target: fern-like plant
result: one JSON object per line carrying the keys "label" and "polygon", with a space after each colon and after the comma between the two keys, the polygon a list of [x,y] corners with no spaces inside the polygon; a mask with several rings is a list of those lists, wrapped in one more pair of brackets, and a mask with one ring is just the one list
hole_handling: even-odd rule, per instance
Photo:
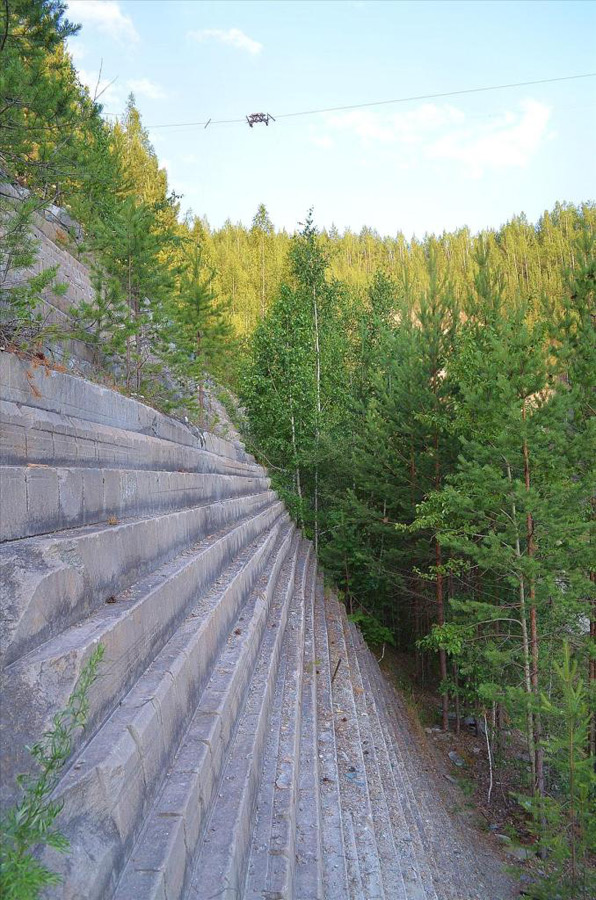
{"label": "fern-like plant", "polygon": [[63,853],[69,849],[68,839],[53,825],[64,804],[51,798],[58,783],[61,772],[70,756],[75,732],[86,724],[89,709],[88,692],[97,676],[98,668],[104,653],[104,647],[100,643],[83,669],[65,708],[54,716],[51,728],[29,750],[39,768],[37,772],[16,777],[22,792],[22,798],[5,813],[0,822],[0,896],[5,900],[36,900],[42,888],[60,883],[60,876],[47,868],[35,855],[45,845]]}

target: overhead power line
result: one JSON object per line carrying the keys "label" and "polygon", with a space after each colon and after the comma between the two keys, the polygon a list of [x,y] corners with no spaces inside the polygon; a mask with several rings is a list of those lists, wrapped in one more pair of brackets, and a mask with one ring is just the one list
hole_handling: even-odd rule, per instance
{"label": "overhead power line", "polygon": [[[540,85],[596,77],[596,73],[583,74],[528,81],[434,93],[408,96],[394,99],[307,110],[276,114],[274,119],[292,118],[327,113],[347,111],[366,108],[417,101],[435,99],[508,89]],[[188,127],[197,126],[210,127],[233,124],[246,124],[246,115],[235,119],[207,120],[190,122],[168,123],[145,126],[154,129]]]}

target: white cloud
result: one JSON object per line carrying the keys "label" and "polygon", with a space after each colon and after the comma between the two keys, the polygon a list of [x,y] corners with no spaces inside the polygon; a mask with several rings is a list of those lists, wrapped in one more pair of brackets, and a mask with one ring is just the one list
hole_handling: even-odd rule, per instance
{"label": "white cloud", "polygon": [[117,0],[69,0],[68,7],[68,14],[71,19],[84,25],[96,26],[100,30],[119,42],[138,42],[140,38],[130,17],[122,12]]}
{"label": "white cloud", "polygon": [[97,69],[78,68],[78,75],[81,83],[89,89],[90,96],[98,100],[109,114],[116,113],[123,108],[126,100],[126,95],[132,91],[137,96],[152,100],[166,99],[167,94],[164,88],[158,84],[146,78],[128,80],[124,83],[120,83],[114,79],[107,77]]}
{"label": "white cloud", "polygon": [[166,91],[159,85],[146,78],[129,80],[127,83],[128,88],[136,95],[144,97],[151,100],[156,100],[165,99],[167,95]]}
{"label": "white cloud", "polygon": [[468,174],[475,178],[480,177],[487,168],[524,167],[547,137],[546,131],[551,111],[547,106],[529,98],[521,103],[516,111],[509,111],[495,117],[468,118],[463,111],[449,104],[426,103],[406,111],[390,112],[367,109],[358,109],[329,115],[326,120],[327,132],[314,135],[310,139],[319,146],[330,146],[331,136],[340,134],[356,136],[367,149],[373,146],[399,149],[399,163],[407,166],[421,158],[456,161],[466,166]]}
{"label": "white cloud", "polygon": [[333,148],[335,144],[332,138],[328,135],[313,135],[311,138],[311,142],[315,145],[323,149],[329,149]]}
{"label": "white cloud", "polygon": [[77,39],[72,39],[69,41],[67,41],[67,47],[68,51],[74,62],[80,62],[85,58],[86,54],[86,50],[84,46],[78,42],[74,43],[72,41]]}
{"label": "white cloud", "polygon": [[238,49],[244,50],[253,55],[259,54],[263,48],[262,44],[246,35],[240,29],[232,28],[226,31],[219,29],[209,29],[197,30],[188,32],[189,37],[199,42],[211,40],[215,40],[234,47]]}
{"label": "white cloud", "polygon": [[442,136],[428,148],[428,157],[434,158],[458,160],[469,167],[469,172],[472,177],[480,177],[486,168],[522,167],[526,166],[539,147],[545,137],[551,110],[542,103],[530,99],[521,102],[521,113],[506,113],[495,123],[478,129],[464,128]]}
{"label": "white cloud", "polygon": [[441,127],[463,121],[464,115],[461,111],[449,105],[424,104],[411,110],[390,113],[359,109],[332,115],[328,118],[328,124],[331,128],[354,133],[367,144],[376,142],[385,144],[406,143],[418,143],[428,134]]}

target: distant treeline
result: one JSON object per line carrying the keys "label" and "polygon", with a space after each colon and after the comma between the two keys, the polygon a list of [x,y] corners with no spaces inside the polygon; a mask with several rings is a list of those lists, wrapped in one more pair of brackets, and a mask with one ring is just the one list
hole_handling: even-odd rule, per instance
{"label": "distant treeline", "polygon": [[[585,226],[596,228],[596,207],[592,202],[580,205],[557,204],[553,210],[544,213],[535,226],[523,215],[516,216],[498,230],[486,230],[474,236],[466,227],[450,233],[409,240],[401,233],[393,237],[382,237],[373,230],[365,228],[359,233],[321,230],[319,241],[328,256],[328,277],[337,278],[351,290],[363,297],[374,274],[380,270],[411,290],[418,291],[428,284],[427,260],[431,246],[440,272],[449,278],[455,296],[460,301],[473,286],[476,271],[475,250],[480,242],[487,249],[492,265],[502,273],[505,299],[512,302],[522,297],[533,302],[546,295],[556,297],[563,292],[563,273],[576,267],[575,239]],[[238,336],[249,335],[278,292],[280,284],[288,274],[288,253],[291,237],[286,231],[275,231],[265,207],[261,205],[250,228],[228,221],[220,228],[212,230],[204,219],[195,225],[208,257],[217,273],[215,282],[220,295],[229,299],[232,322]]]}

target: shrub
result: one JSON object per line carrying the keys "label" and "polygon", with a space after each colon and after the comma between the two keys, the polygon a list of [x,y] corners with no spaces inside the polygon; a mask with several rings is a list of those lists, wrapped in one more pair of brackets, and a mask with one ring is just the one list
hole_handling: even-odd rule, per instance
{"label": "shrub", "polygon": [[34,854],[45,845],[63,853],[69,849],[68,839],[54,827],[55,820],[62,808],[62,801],[51,799],[62,770],[71,754],[74,733],[86,724],[89,709],[88,692],[96,677],[104,651],[104,646],[99,644],[83,669],[65,708],[54,716],[51,728],[28,750],[40,768],[38,773],[17,776],[17,782],[23,793],[22,798],[4,814],[0,822],[0,896],[5,900],[36,900],[42,888],[60,883],[60,876],[49,870]]}

